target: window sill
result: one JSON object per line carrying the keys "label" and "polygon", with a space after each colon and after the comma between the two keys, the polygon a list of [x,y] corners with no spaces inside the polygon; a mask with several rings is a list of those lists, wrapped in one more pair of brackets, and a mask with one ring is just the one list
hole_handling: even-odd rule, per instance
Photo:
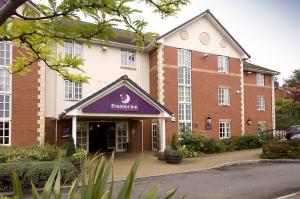
{"label": "window sill", "polygon": [[218,71],[218,73],[229,74],[229,71]]}
{"label": "window sill", "polygon": [[134,67],[128,66],[121,66],[121,69],[130,70],[136,70],[136,69],[135,65]]}
{"label": "window sill", "polygon": [[64,99],[64,101],[71,101],[76,102],[81,100],[83,99]]}
{"label": "window sill", "polygon": [[260,109],[256,110],[260,112],[265,112],[267,110],[258,110]]}
{"label": "window sill", "polygon": [[231,105],[229,104],[219,104],[219,106],[224,107],[229,107]]}

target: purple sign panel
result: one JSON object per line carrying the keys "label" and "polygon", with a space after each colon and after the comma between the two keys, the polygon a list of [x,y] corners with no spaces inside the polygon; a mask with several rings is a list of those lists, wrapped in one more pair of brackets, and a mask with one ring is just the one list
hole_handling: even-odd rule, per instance
{"label": "purple sign panel", "polygon": [[83,108],[82,111],[86,113],[125,113],[146,114],[158,114],[161,112],[156,108],[154,107],[137,94],[130,89],[126,86],[122,86],[107,95],[96,101]]}
{"label": "purple sign panel", "polygon": [[110,95],[110,108],[112,111],[123,112],[123,111],[128,112],[138,112],[139,108],[139,101],[137,97],[135,97],[127,91],[122,92],[122,91],[115,93],[115,95]]}
{"label": "purple sign panel", "polygon": [[8,0],[0,0],[0,8],[5,4],[6,4]]}

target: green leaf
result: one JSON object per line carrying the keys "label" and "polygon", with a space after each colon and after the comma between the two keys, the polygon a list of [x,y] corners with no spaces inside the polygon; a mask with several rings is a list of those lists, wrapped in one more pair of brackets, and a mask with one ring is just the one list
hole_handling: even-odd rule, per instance
{"label": "green leaf", "polygon": [[55,197],[57,199],[61,199],[60,183],[61,181],[61,173],[60,169],[59,169],[57,174],[55,183],[54,187],[54,191]]}
{"label": "green leaf", "polygon": [[15,171],[12,172],[12,177],[11,175],[12,179],[13,189],[14,195],[14,199],[23,199],[23,196],[21,184],[19,179]]}
{"label": "green leaf", "polygon": [[131,193],[132,193],[133,183],[135,179],[136,173],[142,157],[144,155],[141,155],[135,162],[132,167],[126,179],[126,180],[123,185],[117,197],[117,199],[130,199]]}
{"label": "green leaf", "polygon": [[154,199],[158,198],[158,190],[160,186],[159,184],[154,184],[150,189],[144,196],[143,198],[146,199]]}
{"label": "green leaf", "polygon": [[39,199],[39,195],[34,184],[31,182],[32,191],[32,195],[33,199]]}

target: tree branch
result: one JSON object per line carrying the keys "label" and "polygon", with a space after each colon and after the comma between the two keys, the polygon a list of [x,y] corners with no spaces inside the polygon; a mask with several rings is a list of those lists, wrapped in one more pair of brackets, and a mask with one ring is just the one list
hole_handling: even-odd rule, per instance
{"label": "tree branch", "polygon": [[1,7],[0,8],[0,26],[11,16],[15,13],[17,8],[21,5],[25,3],[28,0],[9,0]]}

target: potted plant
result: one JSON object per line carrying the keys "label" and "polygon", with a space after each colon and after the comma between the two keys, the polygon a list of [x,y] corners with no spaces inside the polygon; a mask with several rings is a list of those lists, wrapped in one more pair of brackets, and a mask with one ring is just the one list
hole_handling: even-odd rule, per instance
{"label": "potted plant", "polygon": [[84,149],[80,149],[74,153],[70,158],[71,161],[75,167],[79,170],[80,170],[80,169],[85,157],[86,157],[87,153]]}
{"label": "potted plant", "polygon": [[182,152],[179,150],[179,146],[177,142],[177,138],[175,134],[173,134],[172,137],[171,146],[168,146],[165,150],[165,159],[167,163],[172,164],[177,164],[181,163],[183,156]]}

